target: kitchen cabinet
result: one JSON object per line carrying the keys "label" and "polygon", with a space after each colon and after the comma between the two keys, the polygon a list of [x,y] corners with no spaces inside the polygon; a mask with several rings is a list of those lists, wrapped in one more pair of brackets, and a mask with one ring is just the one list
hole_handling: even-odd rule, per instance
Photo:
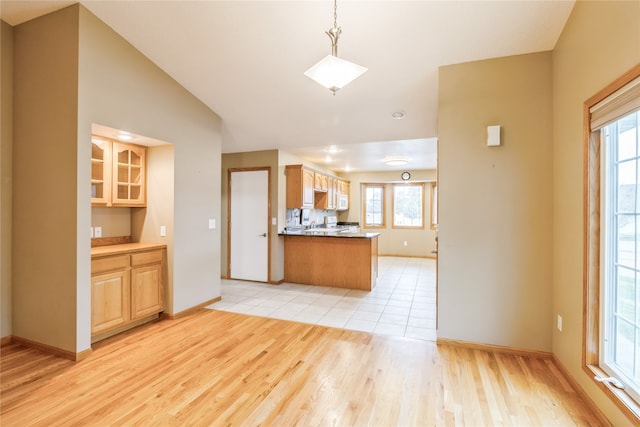
{"label": "kitchen cabinet", "polygon": [[303,167],[302,165],[287,165],[285,169],[286,177],[286,208],[314,208],[314,195],[315,175],[314,171]]}
{"label": "kitchen cabinet", "polygon": [[295,208],[338,209],[338,194],[349,194],[349,182],[330,175],[307,168],[299,164],[297,165],[288,165],[285,167],[287,195],[286,196],[286,208]]}
{"label": "kitchen cabinet", "polygon": [[162,277],[162,266],[163,252],[160,250],[131,254],[131,316],[133,320],[137,319],[160,312],[163,308]]}
{"label": "kitchen cabinet", "polygon": [[145,244],[125,244],[104,247],[92,248],[91,281],[91,335],[94,342],[153,319],[163,310],[163,280],[165,245]]}
{"label": "kitchen cabinet", "polygon": [[144,206],[146,202],[145,172],[145,160],[146,148],[128,144],[113,142],[112,148],[113,158],[113,163],[112,201],[112,205],[117,206]]}
{"label": "kitchen cabinet", "polygon": [[91,199],[93,205],[106,205],[110,202],[111,192],[111,142],[97,137],[92,137],[91,146]]}
{"label": "kitchen cabinet", "polygon": [[136,145],[119,143],[106,138],[93,136],[91,142],[92,146],[91,165],[91,200],[93,206],[141,207],[146,205],[146,148]]}
{"label": "kitchen cabinet", "polygon": [[337,180],[332,177],[328,177],[327,194],[327,209],[336,209],[336,192],[335,183]]}

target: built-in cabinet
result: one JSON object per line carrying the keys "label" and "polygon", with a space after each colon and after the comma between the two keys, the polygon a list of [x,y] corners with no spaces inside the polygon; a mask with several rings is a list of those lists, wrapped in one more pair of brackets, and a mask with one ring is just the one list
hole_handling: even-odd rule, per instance
{"label": "built-in cabinet", "polygon": [[117,142],[103,137],[93,136],[91,142],[92,151],[91,164],[91,196],[92,206],[140,207],[146,205],[146,147]]}
{"label": "built-in cabinet", "polygon": [[287,165],[285,169],[287,190],[286,197],[286,208],[293,208],[338,209],[338,197],[340,194],[349,196],[349,181],[299,165]]}
{"label": "built-in cabinet", "polygon": [[165,245],[145,244],[126,244],[92,249],[91,277],[91,327],[92,341],[96,341],[153,319],[163,310],[163,276],[165,253]]}

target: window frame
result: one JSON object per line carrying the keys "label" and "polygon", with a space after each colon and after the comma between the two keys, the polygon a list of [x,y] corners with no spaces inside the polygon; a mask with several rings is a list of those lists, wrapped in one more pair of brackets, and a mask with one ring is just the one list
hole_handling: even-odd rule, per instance
{"label": "window frame", "polygon": [[640,418],[640,403],[622,389],[617,388],[610,384],[597,381],[595,377],[603,378],[609,376],[601,366],[601,321],[600,317],[603,302],[600,297],[603,293],[601,258],[604,242],[601,233],[601,222],[602,170],[600,130],[592,130],[590,109],[640,76],[640,63],[584,102],[583,110],[583,151],[584,163],[583,180],[584,184],[583,211],[584,236],[583,259],[583,327],[582,368],[592,379],[593,383],[599,387],[630,420],[637,422]]}
{"label": "window frame", "polygon": [[[391,229],[403,229],[424,230],[426,222],[425,215],[426,210],[425,207],[425,182],[415,182],[413,183],[395,183],[391,185],[391,195],[392,199],[391,204]],[[395,225],[395,188],[405,188],[408,187],[421,187],[421,225],[417,226]]]}
{"label": "window frame", "polygon": [[[372,229],[377,229],[386,228],[386,184],[382,183],[362,183],[361,189],[362,201],[361,203],[362,207],[362,216],[363,228]],[[367,216],[367,202],[366,204],[367,196],[367,188],[381,188],[382,192],[381,208],[382,220],[381,224],[368,224],[366,220]]]}
{"label": "window frame", "polygon": [[437,182],[431,182],[430,185],[430,230],[437,230],[438,222],[437,195],[438,190],[438,186]]}

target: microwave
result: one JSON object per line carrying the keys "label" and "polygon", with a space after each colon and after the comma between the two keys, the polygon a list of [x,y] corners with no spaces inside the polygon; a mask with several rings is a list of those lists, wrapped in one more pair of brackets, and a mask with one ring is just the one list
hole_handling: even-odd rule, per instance
{"label": "microwave", "polygon": [[348,195],[344,194],[338,194],[338,210],[348,210],[349,206],[348,207],[348,202],[349,200]]}

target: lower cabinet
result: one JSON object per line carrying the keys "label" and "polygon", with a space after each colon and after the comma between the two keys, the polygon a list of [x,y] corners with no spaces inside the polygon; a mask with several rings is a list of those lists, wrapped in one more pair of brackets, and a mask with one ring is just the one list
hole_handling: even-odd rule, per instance
{"label": "lower cabinet", "polygon": [[130,291],[129,280],[129,275],[127,271],[119,271],[113,273],[96,275],[92,277],[92,326],[91,330],[92,334],[98,334],[123,325],[127,323],[130,319],[129,296]]}
{"label": "lower cabinet", "polygon": [[91,321],[92,342],[110,336],[109,332],[117,333],[144,322],[146,318],[150,320],[163,310],[163,260],[164,250],[160,249],[134,253],[100,257],[92,259],[91,302],[92,306]]}

